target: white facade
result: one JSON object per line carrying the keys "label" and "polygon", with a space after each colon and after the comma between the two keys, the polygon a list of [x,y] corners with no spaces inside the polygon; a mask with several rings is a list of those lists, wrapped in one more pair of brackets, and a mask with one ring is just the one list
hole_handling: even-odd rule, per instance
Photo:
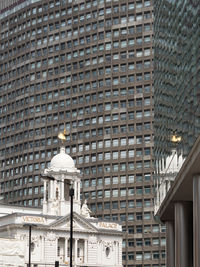
{"label": "white facade", "polygon": [[[65,152],[64,148],[61,148],[61,152],[52,159],[50,167],[43,172],[44,184],[44,200],[43,209],[18,207],[4,205],[0,205],[0,266],[24,266],[28,263],[29,241],[29,224],[32,224],[31,247],[31,262],[33,267],[46,267],[55,266],[55,261],[59,261],[60,266],[69,266],[70,259],[69,256],[70,234],[70,204],[69,189],[72,185],[74,189],[73,235],[73,267],[81,266],[122,267],[122,230],[120,225],[114,222],[107,222],[98,220],[90,217],[90,212],[85,202],[81,208],[80,195],[80,184],[79,171],[75,168],[73,160]],[[5,248],[1,250],[1,246]]]}
{"label": "white facade", "polygon": [[[154,213],[156,214],[160,207],[160,206],[165,198],[175,179],[175,178],[182,166],[184,162],[184,159],[181,154],[179,156],[176,150],[174,150],[176,149],[172,150],[172,154],[166,158],[165,163],[166,164],[161,164],[161,161],[158,169],[160,170],[160,179],[157,184],[156,189],[156,196],[154,208]],[[163,168],[162,170],[162,166],[166,166]]]}

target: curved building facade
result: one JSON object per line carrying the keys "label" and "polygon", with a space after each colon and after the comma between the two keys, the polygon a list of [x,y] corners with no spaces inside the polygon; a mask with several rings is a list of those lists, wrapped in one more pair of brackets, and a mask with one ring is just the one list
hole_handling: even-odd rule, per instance
{"label": "curved building facade", "polygon": [[0,17],[0,30],[1,34],[0,49],[0,152],[1,172],[1,195],[6,203],[37,206],[42,204],[43,187],[39,173],[47,166],[53,155],[57,153],[58,132],[67,129],[67,153],[71,155],[82,172],[82,198],[87,200],[94,215],[102,219],[122,221],[124,234],[123,249],[123,266],[152,267],[165,266],[165,244],[164,229],[156,224],[153,217],[153,158],[152,154],[153,142],[153,96],[152,63],[153,59],[152,38],[153,9],[151,0],[125,1],[95,0],[91,1],[49,0],[40,1],[36,0],[18,1],[0,1],[1,12]]}

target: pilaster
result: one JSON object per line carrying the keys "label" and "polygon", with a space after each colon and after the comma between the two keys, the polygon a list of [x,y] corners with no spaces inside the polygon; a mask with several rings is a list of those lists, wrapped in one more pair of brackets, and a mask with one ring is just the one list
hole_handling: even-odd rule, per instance
{"label": "pilaster", "polygon": [[200,248],[200,175],[198,175],[194,177],[193,182],[193,253],[194,263],[194,267],[199,267],[200,265],[200,252],[199,254]]}
{"label": "pilaster", "polygon": [[175,266],[178,267],[191,267],[193,266],[192,261],[192,206],[190,202],[176,202],[175,205]]}

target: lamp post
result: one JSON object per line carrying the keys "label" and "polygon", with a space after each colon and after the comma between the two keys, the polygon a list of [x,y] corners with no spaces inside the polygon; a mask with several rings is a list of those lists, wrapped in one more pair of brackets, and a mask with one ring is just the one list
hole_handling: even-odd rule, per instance
{"label": "lamp post", "polygon": [[29,228],[29,254],[27,267],[31,267],[31,239],[32,227],[35,227],[37,225],[33,224],[24,224],[24,226],[28,226]]}
{"label": "lamp post", "polygon": [[31,232],[32,228],[31,230],[32,226],[30,224],[29,227],[29,262],[28,267],[31,267]]}
{"label": "lamp post", "polygon": [[72,188],[71,187],[69,191],[70,201],[71,206],[70,209],[70,267],[72,267],[72,259],[73,243],[73,203],[74,189]]}

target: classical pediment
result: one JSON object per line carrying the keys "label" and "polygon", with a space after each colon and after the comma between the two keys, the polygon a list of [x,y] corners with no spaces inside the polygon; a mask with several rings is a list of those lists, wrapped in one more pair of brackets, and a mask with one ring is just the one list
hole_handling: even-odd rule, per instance
{"label": "classical pediment", "polygon": [[[89,221],[82,216],[74,212],[73,219],[73,231],[82,232],[98,232],[98,229],[92,225]],[[70,231],[70,215],[68,215],[63,217],[58,220],[55,221],[49,225],[50,229],[61,230],[66,230]]]}

